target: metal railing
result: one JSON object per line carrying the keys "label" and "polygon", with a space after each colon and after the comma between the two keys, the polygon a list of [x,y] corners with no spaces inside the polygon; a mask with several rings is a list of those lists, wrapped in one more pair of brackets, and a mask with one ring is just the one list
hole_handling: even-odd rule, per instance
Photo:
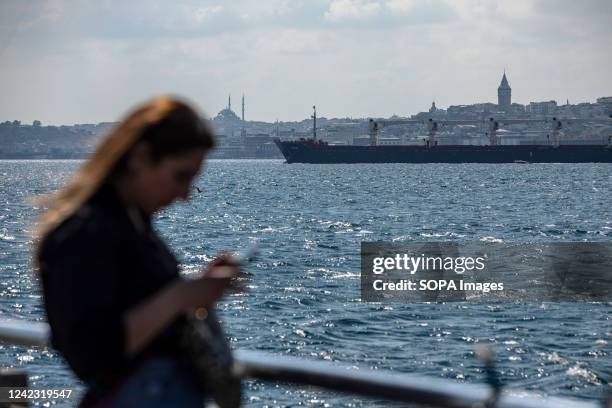
{"label": "metal railing", "polygon": [[[598,408],[606,405],[564,398],[545,398],[530,392],[519,390],[500,390],[490,385],[484,385],[457,383],[451,380],[390,372],[357,369],[344,365],[318,361],[313,361],[258,352],[242,350],[234,351],[235,361],[234,372],[239,378],[286,382],[296,384],[314,386],[347,393],[431,407],[456,408]],[[18,345],[50,347],[50,329],[46,323],[10,322],[0,322],[0,342]]]}

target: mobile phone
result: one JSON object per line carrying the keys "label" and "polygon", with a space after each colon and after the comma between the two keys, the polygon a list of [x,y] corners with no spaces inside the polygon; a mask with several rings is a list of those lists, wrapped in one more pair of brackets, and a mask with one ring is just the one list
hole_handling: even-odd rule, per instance
{"label": "mobile phone", "polygon": [[234,262],[240,265],[243,265],[254,259],[258,251],[258,246],[256,242],[251,242],[246,249],[239,252],[232,257]]}

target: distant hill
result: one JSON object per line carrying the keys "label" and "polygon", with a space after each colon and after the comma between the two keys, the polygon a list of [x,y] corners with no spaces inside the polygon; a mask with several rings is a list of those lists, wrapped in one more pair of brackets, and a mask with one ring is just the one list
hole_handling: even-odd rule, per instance
{"label": "distant hill", "polygon": [[0,123],[0,159],[35,158],[84,158],[93,150],[101,135],[114,125],[114,123],[80,124],[69,126],[42,126],[39,121],[34,121],[32,125],[24,125],[18,121],[8,122]]}

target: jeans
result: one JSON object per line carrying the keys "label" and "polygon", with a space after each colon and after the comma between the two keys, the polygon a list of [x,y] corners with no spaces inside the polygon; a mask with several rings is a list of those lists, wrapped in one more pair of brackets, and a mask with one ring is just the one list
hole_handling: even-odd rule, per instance
{"label": "jeans", "polygon": [[154,408],[171,407],[200,408],[204,407],[204,395],[197,387],[188,371],[175,360],[170,358],[156,358],[146,362],[138,369],[122,384],[113,397],[111,406],[115,408],[136,408],[141,407]]}

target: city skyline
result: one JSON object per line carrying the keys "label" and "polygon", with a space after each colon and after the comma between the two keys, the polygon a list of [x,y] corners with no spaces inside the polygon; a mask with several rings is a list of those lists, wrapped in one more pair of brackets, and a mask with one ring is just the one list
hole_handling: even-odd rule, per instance
{"label": "city skyline", "polygon": [[[445,106],[436,106],[436,102],[432,101],[431,107],[429,113],[445,111],[445,108],[462,107],[474,107],[480,105],[497,105],[499,112],[507,114],[516,113],[510,111],[511,105],[518,105],[523,107],[529,109],[530,105],[546,105],[552,103],[557,104],[556,100],[531,101],[527,104],[522,104],[511,99],[511,88],[504,69],[500,84],[497,90],[497,104],[493,102],[484,102],[468,103]],[[229,93],[227,103],[216,115],[214,113],[206,116],[209,119],[217,119],[224,115],[228,116],[233,116],[237,120],[267,123],[279,122],[279,120],[273,120],[245,119],[245,96],[243,92],[241,99],[240,115],[231,107],[231,93]],[[373,116],[366,116],[362,117],[352,116],[336,116],[334,117],[322,115],[320,119],[340,119],[344,118],[361,119],[366,119]],[[285,123],[300,122],[311,119],[313,116],[305,116],[305,117],[292,120],[280,121]],[[418,112],[410,112],[404,116],[409,117],[427,112],[425,109]],[[87,124],[85,122],[65,124],[51,123],[50,126]],[[26,125],[29,123],[18,119],[7,119],[0,122],[11,122],[18,121]],[[567,99],[565,103],[560,103],[559,106],[566,105],[575,106]],[[95,124],[116,122],[119,118],[117,120],[109,121],[91,122]],[[577,104],[592,104],[596,101],[581,101]],[[35,118],[34,122],[39,126],[48,124],[44,124],[39,120]],[[612,97],[598,97],[597,102],[603,99],[610,99]],[[389,116],[398,116],[394,114]]]}
{"label": "city skyline", "polygon": [[455,2],[420,0],[338,0],[305,2],[275,0],[264,4],[245,0],[226,5],[216,1],[167,3],[157,2],[84,2],[69,5],[60,0],[28,2],[7,1],[0,4],[0,54],[4,62],[0,72],[0,121],[17,119],[25,123],[40,120],[45,124],[95,123],[118,120],[124,111],[138,102],[158,93],[175,93],[191,99],[211,118],[224,107],[228,93],[247,96],[246,119],[264,121],[298,121],[308,117],[313,104],[324,117],[375,117],[404,116],[427,110],[433,99],[438,107],[498,101],[497,89],[504,67],[512,87],[512,101],[526,105],[533,101],[590,102],[612,93],[612,80],[608,73],[612,58],[607,51],[612,48],[612,30],[609,26],[612,4],[600,0],[578,4],[568,1],[524,0],[510,4],[495,0],[485,3],[474,0]]}

